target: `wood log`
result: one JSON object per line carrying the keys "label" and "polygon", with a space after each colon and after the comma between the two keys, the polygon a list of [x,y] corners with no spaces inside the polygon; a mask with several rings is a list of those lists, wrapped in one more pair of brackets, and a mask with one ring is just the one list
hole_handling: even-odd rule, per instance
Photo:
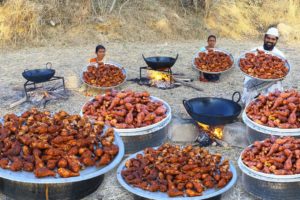
{"label": "wood log", "polygon": [[179,79],[175,77],[173,77],[173,79],[175,82],[179,82],[180,83],[184,86],[192,88],[198,91],[203,91],[203,89],[199,87],[186,82]]}

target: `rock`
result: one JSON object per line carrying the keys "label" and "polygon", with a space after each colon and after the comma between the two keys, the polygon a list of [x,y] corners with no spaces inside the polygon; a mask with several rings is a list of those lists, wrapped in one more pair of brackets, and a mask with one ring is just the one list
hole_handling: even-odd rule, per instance
{"label": "rock", "polygon": [[234,123],[228,124],[224,126],[223,132],[223,136],[222,140],[223,140],[231,146],[241,147],[244,148],[248,146],[249,145],[248,142],[246,134],[246,126],[244,123],[240,122],[236,122]]}
{"label": "rock", "polygon": [[196,140],[199,133],[198,129],[195,125],[191,120],[184,120],[179,118],[173,117],[172,121],[169,128],[168,135],[169,139],[173,142],[180,143],[192,143]]}

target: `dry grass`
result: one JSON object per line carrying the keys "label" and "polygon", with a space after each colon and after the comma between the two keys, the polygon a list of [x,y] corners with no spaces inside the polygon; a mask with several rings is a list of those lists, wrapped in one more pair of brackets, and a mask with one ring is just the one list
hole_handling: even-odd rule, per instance
{"label": "dry grass", "polygon": [[4,6],[0,7],[0,38],[1,42],[16,43],[32,41],[38,39],[42,34],[42,28],[40,24],[40,19],[41,11],[38,6],[34,3],[30,1],[22,0],[15,0],[6,2]]}
{"label": "dry grass", "polygon": [[[293,27],[291,31],[285,40],[288,41],[298,40],[300,36],[299,32],[300,10],[300,0],[275,0],[266,0],[262,1],[256,0],[251,1],[238,1],[234,4],[226,3],[221,3],[216,5],[212,9],[210,16],[207,17],[207,25],[211,28],[215,30],[221,35],[227,37],[231,37],[239,39],[251,37],[256,37],[267,30],[268,27],[272,26],[276,26],[281,23]],[[279,31],[285,31],[284,29]]]}
{"label": "dry grass", "polygon": [[267,0],[219,1],[209,0],[176,0],[172,1],[162,0],[52,0],[6,0],[4,4],[0,4],[0,42],[5,45],[14,45],[22,43],[31,44],[38,44],[58,41],[65,43],[88,40],[112,40],[141,41],[170,40],[200,39],[206,37],[208,33],[213,33],[219,36],[237,39],[250,38],[256,38],[262,34],[270,25],[275,25],[280,24],[282,34],[286,41],[300,40],[300,0],[275,0],[277,1]]}

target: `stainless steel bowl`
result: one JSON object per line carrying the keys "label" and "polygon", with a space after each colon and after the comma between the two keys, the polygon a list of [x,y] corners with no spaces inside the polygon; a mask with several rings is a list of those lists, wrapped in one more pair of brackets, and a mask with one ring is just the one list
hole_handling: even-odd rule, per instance
{"label": "stainless steel bowl", "polygon": [[86,70],[87,72],[87,67],[90,65],[83,67],[83,68],[80,74],[80,77],[81,81],[90,87],[93,88],[104,90],[110,89],[118,87],[122,85],[126,82],[127,78],[127,73],[125,69],[119,64],[114,62],[108,61],[110,62],[105,62],[105,64],[110,64],[115,66],[121,69],[122,69],[122,71],[125,76],[125,78],[123,82],[117,85],[109,87],[103,87],[95,86],[85,82],[85,80],[83,78],[83,74]]}
{"label": "stainless steel bowl", "polygon": [[160,200],[190,200],[215,199],[219,199],[221,195],[232,188],[235,184],[237,180],[237,173],[235,168],[233,164],[230,162],[230,169],[233,174],[233,177],[225,187],[220,189],[214,188],[208,189],[204,191],[202,196],[192,197],[169,197],[167,193],[146,191],[128,184],[127,183],[123,178],[121,174],[121,171],[125,169],[125,165],[126,161],[132,158],[135,158],[137,154],[143,154],[143,151],[140,151],[136,153],[131,155],[122,162],[119,166],[117,170],[117,179],[120,184],[128,191],[138,196],[149,199]]}
{"label": "stainless steel bowl", "polygon": [[280,137],[287,136],[300,137],[300,129],[286,129],[274,128],[261,125],[256,123],[249,118],[244,110],[243,115],[242,113],[242,118],[244,122],[247,126],[247,138],[250,144],[256,141],[261,141],[271,136]]}
{"label": "stainless steel bowl", "polygon": [[271,82],[272,81],[278,81],[283,79],[287,76],[289,72],[291,67],[288,61],[284,58],[274,53],[269,51],[264,51],[268,54],[272,54],[270,55],[276,56],[281,59],[285,62],[285,66],[288,68],[288,72],[285,77],[274,79],[264,79],[252,76],[244,72],[241,68],[240,63],[240,59],[245,58],[245,54],[248,53],[254,53],[258,52],[255,50],[251,50],[253,51],[249,51],[244,53],[240,55],[237,62],[238,62],[237,65],[238,65],[240,70],[244,75],[254,79],[257,79],[258,80]]}
{"label": "stainless steel bowl", "polygon": [[[195,64],[195,58],[197,58],[200,51],[197,52],[194,56],[192,62],[192,66],[197,70],[204,73],[211,74],[217,74],[224,73],[232,69],[234,65],[234,59],[231,53],[227,52],[227,51],[214,48],[213,50],[216,51],[224,53],[228,55],[228,57],[229,55],[231,59],[233,64],[226,70],[218,72],[211,72],[202,70],[198,68]],[[206,51],[208,50],[204,51],[206,53],[209,51]]]}
{"label": "stainless steel bowl", "polygon": [[[292,200],[299,199],[300,193],[300,175],[281,175],[267,174],[260,172],[255,171],[246,166],[243,162],[240,155],[238,162],[238,165],[242,172],[242,183],[245,190],[249,193],[256,197],[261,199],[274,200]],[[243,151],[241,154],[242,155]]]}

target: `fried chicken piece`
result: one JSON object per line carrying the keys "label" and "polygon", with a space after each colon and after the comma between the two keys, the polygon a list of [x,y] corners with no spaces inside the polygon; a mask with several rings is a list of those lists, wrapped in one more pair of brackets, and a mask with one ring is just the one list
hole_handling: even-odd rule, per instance
{"label": "fried chicken piece", "polygon": [[23,163],[23,170],[25,171],[32,172],[34,169],[34,167],[33,163],[25,161]]}
{"label": "fried chicken piece", "polygon": [[101,148],[96,148],[98,149],[95,149],[94,153],[97,157],[101,157],[102,156],[104,152]]}
{"label": "fried chicken piece", "polygon": [[58,165],[59,168],[66,168],[68,165],[68,163],[66,159],[64,158],[60,158],[57,165]]}
{"label": "fried chicken piece", "polygon": [[4,169],[8,168],[9,166],[8,167],[9,161],[9,159],[7,158],[1,158],[0,161],[0,167]]}
{"label": "fried chicken piece", "polygon": [[13,142],[11,148],[7,151],[3,153],[5,156],[18,156],[20,154],[21,150],[21,145],[18,141],[14,141],[16,142]]}
{"label": "fried chicken piece", "polygon": [[112,156],[116,155],[119,151],[119,147],[116,145],[114,144],[108,147],[106,146],[103,148],[104,152],[105,153],[106,153]]}
{"label": "fried chicken piece", "polygon": [[70,156],[66,157],[66,158],[68,162],[68,165],[71,171],[76,172],[74,173],[78,173],[80,171],[81,167],[79,160],[74,156]]}
{"label": "fried chicken piece", "polygon": [[57,160],[48,160],[47,163],[47,168],[51,170],[55,169],[56,165],[56,163],[59,161]]}
{"label": "fried chicken piece", "polygon": [[50,148],[51,147],[47,142],[41,141],[35,141],[33,142],[32,142],[30,146],[33,148],[44,149]]}
{"label": "fried chicken piece", "polygon": [[109,154],[105,153],[104,154],[100,159],[101,160],[97,162],[96,165],[98,167],[105,165],[108,165],[106,164],[110,163],[111,159],[111,156]]}
{"label": "fried chicken piece", "polygon": [[191,189],[186,189],[186,191],[185,191],[188,196],[191,197],[200,196],[203,194],[198,192],[197,192]]}
{"label": "fried chicken piece", "polygon": [[60,176],[64,178],[79,176],[80,175],[77,171],[77,173],[73,172],[72,171],[65,168],[59,168],[57,171]]}
{"label": "fried chicken piece", "polygon": [[90,156],[86,156],[88,157],[83,157],[81,158],[81,162],[86,166],[91,166],[95,165],[95,160]]}
{"label": "fried chicken piece", "polygon": [[43,177],[52,176],[54,177],[56,174],[54,171],[47,169],[49,168],[43,167],[41,168],[36,168],[34,171],[35,176],[39,178]]}
{"label": "fried chicken piece", "polygon": [[14,171],[18,171],[22,170],[23,166],[23,162],[21,158],[17,157],[13,157],[12,160],[12,162],[9,168],[10,168],[10,170]]}
{"label": "fried chicken piece", "polygon": [[167,191],[167,192],[170,197],[183,196],[184,194],[184,192],[182,191],[177,190],[179,189],[173,188],[175,189],[171,189]]}

